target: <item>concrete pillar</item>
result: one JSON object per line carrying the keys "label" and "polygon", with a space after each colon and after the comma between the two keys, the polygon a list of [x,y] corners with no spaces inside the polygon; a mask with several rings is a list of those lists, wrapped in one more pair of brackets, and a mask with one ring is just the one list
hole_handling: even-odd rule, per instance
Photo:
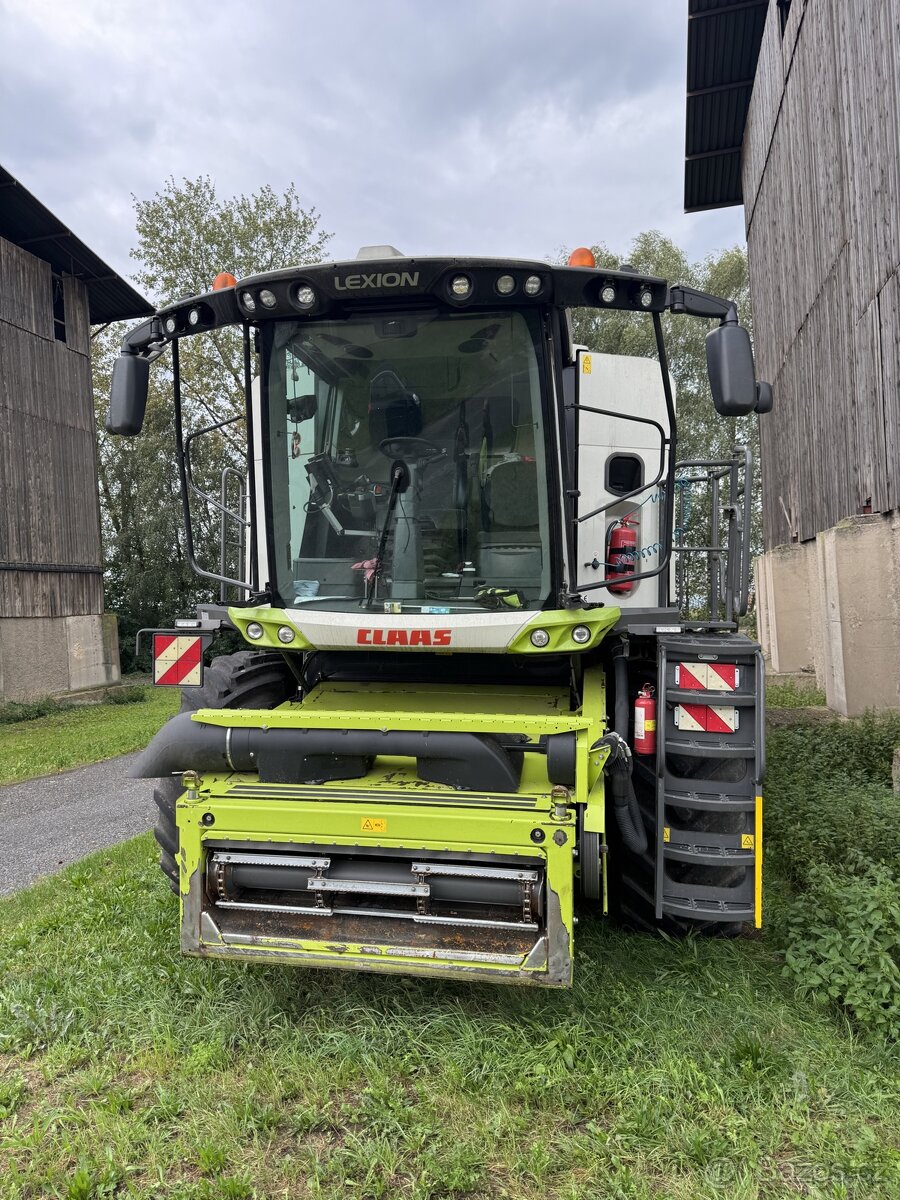
{"label": "concrete pillar", "polygon": [[0,618],[0,700],[24,700],[102,686],[117,682],[120,676],[115,614],[92,614],[63,617]]}
{"label": "concrete pillar", "polygon": [[93,688],[118,681],[120,677],[116,623],[114,614],[71,616],[64,618],[66,628],[68,655],[68,690]]}
{"label": "concrete pillar", "polygon": [[817,536],[819,586],[823,597],[825,619],[823,625],[825,691],[829,707],[847,716],[859,715],[868,708],[900,709],[900,512],[889,516],[878,515],[851,517]]}
{"label": "concrete pillar", "polygon": [[757,561],[757,582],[760,610],[759,625],[763,647],[775,673],[784,674],[811,672],[814,668],[812,617],[809,588],[809,561],[813,553],[812,544],[796,544],[774,548]]}

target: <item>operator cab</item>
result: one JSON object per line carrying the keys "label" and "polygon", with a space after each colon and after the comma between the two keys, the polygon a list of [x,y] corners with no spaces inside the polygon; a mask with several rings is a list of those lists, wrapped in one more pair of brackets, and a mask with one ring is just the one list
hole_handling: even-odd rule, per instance
{"label": "operator cab", "polygon": [[540,325],[534,310],[466,313],[431,310],[357,314],[339,321],[282,322],[268,326],[263,342],[265,434],[268,445],[276,589],[285,605],[342,611],[401,603],[406,611],[464,611],[502,604],[518,608],[542,608],[550,593],[548,470],[540,368]]}

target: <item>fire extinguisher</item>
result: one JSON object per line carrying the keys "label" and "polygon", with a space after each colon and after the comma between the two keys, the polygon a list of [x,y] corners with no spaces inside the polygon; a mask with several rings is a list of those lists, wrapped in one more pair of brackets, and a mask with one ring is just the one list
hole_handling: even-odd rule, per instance
{"label": "fire extinguisher", "polygon": [[637,558],[637,534],[636,529],[638,522],[629,514],[615,522],[610,527],[607,541],[606,568],[606,578],[622,580],[609,585],[609,591],[618,594],[628,594],[634,589],[634,581],[626,578],[635,574],[635,565]]}
{"label": "fire extinguisher", "polygon": [[638,754],[651,755],[656,753],[656,711],[655,688],[651,684],[647,684],[642,687],[635,701],[634,712],[634,726],[633,749]]}

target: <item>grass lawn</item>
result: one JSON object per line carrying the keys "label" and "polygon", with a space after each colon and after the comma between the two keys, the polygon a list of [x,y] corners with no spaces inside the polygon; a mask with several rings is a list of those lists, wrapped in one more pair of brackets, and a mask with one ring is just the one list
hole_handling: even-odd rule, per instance
{"label": "grass lawn", "polygon": [[187,960],[178,955],[176,903],[161,879],[148,835],[89,859],[0,905],[0,1197],[88,1199],[117,1196],[187,1198],[361,1197],[670,1198],[884,1198],[900,1196],[900,1064],[896,1051],[858,1040],[828,1012],[797,1001],[764,940],[672,942],[622,933],[582,919],[574,990],[557,993]]}
{"label": "grass lawn", "polygon": [[180,703],[180,689],[150,688],[145,701],[139,703],[72,706],[52,715],[8,725],[0,725],[0,785],[59,771],[126,753],[143,747],[167,719],[177,711]]}
{"label": "grass lawn", "polygon": [[[736,941],[669,940],[630,935],[584,916],[579,926],[575,988],[565,993],[186,960],[177,949],[177,903],[163,882],[149,834],[84,861],[0,903],[0,1200],[100,1200],[107,1197],[183,1200],[510,1198],[517,1200],[789,1200],[896,1200],[900,1195],[900,1047],[857,1034],[835,1011],[800,998],[784,973],[772,934]],[[823,830],[846,842],[838,818],[855,794],[853,776],[827,787],[855,754],[867,788],[874,768],[865,757],[877,741],[879,762],[894,732],[864,725],[781,731],[771,739],[771,786],[808,799],[808,828],[774,820],[769,893],[775,931],[790,902],[790,853],[834,863],[836,851],[796,840]],[[177,705],[178,693],[156,693],[144,704],[81,710],[0,729],[0,776],[15,778],[116,754],[141,746]],[[875,792],[855,797],[858,820],[873,822]]]}

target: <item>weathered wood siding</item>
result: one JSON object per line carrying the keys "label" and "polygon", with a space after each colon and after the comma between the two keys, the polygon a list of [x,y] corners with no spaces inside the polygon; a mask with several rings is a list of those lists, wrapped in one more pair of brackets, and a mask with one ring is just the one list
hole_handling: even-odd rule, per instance
{"label": "weathered wood siding", "polygon": [[783,37],[777,6],[770,5],[745,134],[742,171],[758,369],[775,387],[775,410],[761,422],[765,547],[810,539],[849,515],[900,509],[900,4],[895,0],[793,0]]}
{"label": "weathered wood siding", "polygon": [[51,271],[48,264],[0,238],[0,486],[4,503],[0,506],[0,616],[62,616],[103,612],[102,560],[97,489],[87,296],[84,284],[72,277],[63,279],[67,342],[57,341],[54,332]]}

